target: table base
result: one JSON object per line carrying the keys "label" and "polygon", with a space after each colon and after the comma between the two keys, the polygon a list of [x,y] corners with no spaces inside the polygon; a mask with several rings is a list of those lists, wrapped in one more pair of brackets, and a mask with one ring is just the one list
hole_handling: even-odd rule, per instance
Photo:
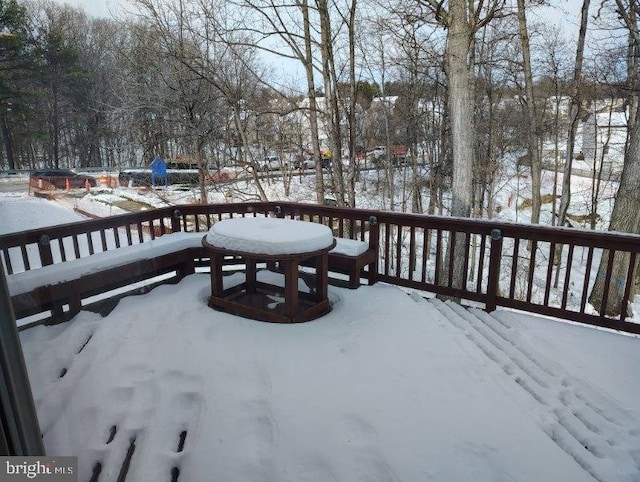
{"label": "table base", "polygon": [[208,306],[214,309],[247,318],[276,323],[293,323],[306,322],[320,317],[332,310],[328,298],[318,301],[316,296],[302,292],[298,293],[297,305],[294,310],[285,304],[284,293],[284,288],[278,286],[260,282],[256,282],[255,289],[248,292],[246,282],[223,291],[222,296],[210,296]]}

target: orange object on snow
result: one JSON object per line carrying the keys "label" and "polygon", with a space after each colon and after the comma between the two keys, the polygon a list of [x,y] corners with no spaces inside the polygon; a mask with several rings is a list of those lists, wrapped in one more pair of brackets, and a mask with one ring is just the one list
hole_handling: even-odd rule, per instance
{"label": "orange object on snow", "polygon": [[89,192],[91,187],[91,185],[88,179],[86,180],[85,181],[85,188],[86,192]]}
{"label": "orange object on snow", "polygon": [[66,178],[65,181],[65,187],[67,191],[70,191],[70,183],[69,178]]}

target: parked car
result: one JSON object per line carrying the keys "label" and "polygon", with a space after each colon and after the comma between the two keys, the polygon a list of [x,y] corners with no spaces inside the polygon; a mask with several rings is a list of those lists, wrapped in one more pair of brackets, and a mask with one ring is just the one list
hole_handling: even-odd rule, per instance
{"label": "parked car", "polygon": [[[325,198],[324,200],[324,204],[325,206],[338,207],[338,203],[336,199],[332,198]],[[346,207],[350,207],[350,206],[349,202],[345,201],[345,205]]]}
{"label": "parked car", "polygon": [[[398,166],[405,165],[408,153],[408,148],[403,145],[394,145],[390,147],[389,154],[393,165]],[[375,163],[380,165],[388,160],[387,151],[387,146],[376,146],[374,149],[367,153],[367,157]]]}
{"label": "parked car", "polygon": [[294,169],[297,169],[306,170],[314,167],[314,162],[312,157],[306,157],[300,156],[295,159],[294,164]]}
{"label": "parked car", "polygon": [[[302,159],[298,158],[295,162],[294,160],[294,169],[300,169],[304,170],[311,169],[315,168],[315,162],[313,157],[306,157]],[[331,169],[331,158],[326,157],[322,155],[321,161],[321,165],[323,169]]]}
{"label": "parked car", "polygon": [[386,146],[375,146],[369,153],[369,154],[374,160],[386,155],[387,150]]}
{"label": "parked car", "polygon": [[280,170],[281,166],[278,156],[269,156],[259,161],[259,166],[261,170]]}
{"label": "parked car", "polygon": [[68,180],[69,188],[85,188],[87,181],[91,187],[97,186],[97,182],[96,178],[88,175],[82,175],[66,169],[47,169],[34,171],[30,175],[30,180],[34,183],[38,184],[40,181],[48,183],[58,189],[66,189]]}
{"label": "parked car", "polygon": [[12,178],[16,178],[20,176],[20,171],[14,169],[10,169],[8,170],[4,170],[0,171],[0,177]]}

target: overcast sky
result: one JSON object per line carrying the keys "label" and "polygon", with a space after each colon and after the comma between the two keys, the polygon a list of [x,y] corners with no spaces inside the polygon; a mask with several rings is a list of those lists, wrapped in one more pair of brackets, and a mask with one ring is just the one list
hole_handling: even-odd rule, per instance
{"label": "overcast sky", "polygon": [[[580,9],[582,4],[582,0],[550,0],[555,8],[548,9],[550,18],[561,25],[564,24],[577,24],[579,20]],[[116,10],[119,5],[125,0],[55,0],[59,3],[66,3],[76,7],[83,8],[88,14],[98,17],[111,17],[110,11]]]}
{"label": "overcast sky", "polygon": [[[540,21],[553,23],[560,26],[567,40],[575,39],[579,28],[580,11],[583,0],[550,0],[552,7],[541,9],[532,10],[528,16],[531,23],[536,23]],[[121,10],[122,5],[127,5],[128,0],[54,0],[59,3],[66,3],[74,7],[81,8],[88,14],[95,17],[111,18]],[[302,90],[306,89],[302,70],[297,62],[285,61],[279,58],[272,62],[266,58],[266,63],[270,65],[275,75],[279,77],[284,84],[302,86]],[[537,16],[542,16],[542,19]]]}
{"label": "overcast sky", "polygon": [[65,3],[75,7],[83,9],[88,14],[92,16],[109,18],[112,16],[109,9],[114,10],[120,4],[120,0],[54,0],[58,3]]}

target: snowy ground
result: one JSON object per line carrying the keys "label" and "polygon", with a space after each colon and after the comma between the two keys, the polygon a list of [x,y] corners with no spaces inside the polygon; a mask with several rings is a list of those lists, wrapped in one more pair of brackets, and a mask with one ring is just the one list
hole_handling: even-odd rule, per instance
{"label": "snowy ground", "polygon": [[[332,313],[314,322],[286,326],[252,321],[208,309],[209,277],[198,273],[173,286],[162,286],[143,296],[127,298],[106,318],[84,312],[65,325],[30,329],[21,334],[47,453],[79,456],[80,480],[88,480],[97,462],[101,464],[101,480],[114,480],[132,443],[136,446],[127,481],[168,480],[173,466],[180,469],[180,480],[191,481],[471,481],[637,481],[640,474],[640,382],[633,367],[640,366],[640,339],[502,311],[491,317],[479,311],[468,312],[454,305],[412,297],[394,287],[379,285],[351,291],[331,287]],[[183,450],[179,452],[180,436],[186,430]]]}
{"label": "snowy ground", "polygon": [[[178,468],[180,481],[409,481],[640,481],[640,391],[640,338],[502,310],[489,315],[381,284],[352,291],[330,287],[333,312],[313,322],[290,326],[262,323],[211,310],[206,303],[210,283],[207,274],[195,274],[176,285],[163,285],[144,295],[126,298],[105,318],[86,311],[61,326],[32,328],[20,334],[48,455],[78,455],[81,480],[89,480],[98,466],[101,480],[116,480],[129,450],[134,448],[127,482],[168,481]],[[0,232],[74,220],[69,205],[23,197],[0,197]],[[277,275],[262,273],[280,284]]]}

